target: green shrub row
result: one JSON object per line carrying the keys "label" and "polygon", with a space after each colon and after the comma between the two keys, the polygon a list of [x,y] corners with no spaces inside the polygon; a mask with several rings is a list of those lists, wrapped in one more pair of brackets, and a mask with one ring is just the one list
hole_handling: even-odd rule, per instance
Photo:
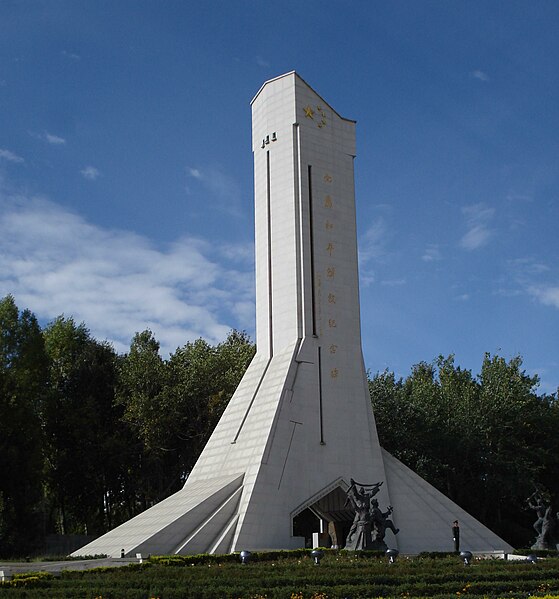
{"label": "green shrub row", "polygon": [[[559,559],[543,560],[535,564],[497,560],[480,560],[465,568],[456,556],[434,559],[422,558],[398,560],[395,565],[388,565],[386,559],[367,559],[347,554],[327,553],[319,566],[314,565],[307,552],[298,551],[295,556],[290,552],[277,552],[274,560],[257,560],[244,566],[229,556],[213,556],[214,562],[203,556],[176,557],[183,561],[174,566],[164,562],[164,556],[153,557],[150,562],[115,568],[101,568],[85,571],[66,571],[57,579],[43,572],[14,577],[11,582],[0,585],[0,599],[15,597],[56,597],[90,599],[176,599],[180,598],[211,599],[254,599],[259,596],[270,599],[308,599],[312,597],[326,599],[348,598],[352,599],[384,597],[402,599],[413,598],[494,599],[506,598],[526,599],[530,596],[559,595]],[[200,558],[194,565],[193,557]]]}
{"label": "green shrub row", "polygon": [[559,557],[559,553],[557,550],[535,549],[537,550],[531,549],[516,549],[511,552],[515,555],[524,555],[526,556],[531,554],[540,557]]}
{"label": "green shrub row", "polygon": [[[240,562],[240,553],[236,553],[220,555],[208,554],[184,555],[172,555],[150,556],[148,562],[168,566],[184,566],[219,563],[236,563]],[[297,549],[293,550],[282,550],[258,552],[251,552],[250,558],[251,562],[273,562],[278,560],[311,557],[312,549]],[[353,559],[360,558],[368,559],[373,558],[385,558],[385,551],[358,551],[360,552],[321,548],[325,556],[330,555],[338,555],[352,557]]]}

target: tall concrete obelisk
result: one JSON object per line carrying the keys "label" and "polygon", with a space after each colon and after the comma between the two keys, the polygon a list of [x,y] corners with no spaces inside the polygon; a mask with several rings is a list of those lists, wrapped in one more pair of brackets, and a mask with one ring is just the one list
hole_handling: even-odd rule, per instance
{"label": "tall concrete obelisk", "polygon": [[354,186],[355,122],[343,118],[293,71],[265,83],[252,101],[255,201],[257,353],[182,490],[75,553],[86,554],[155,553],[228,552],[243,549],[285,549],[303,546],[310,533],[328,530],[341,541],[353,516],[343,505],[350,478],[367,483],[384,482],[377,497],[382,508],[393,504],[395,524],[402,530],[397,537],[388,531],[386,543],[403,551],[451,550],[450,521],[461,520],[462,543],[472,550],[507,549],[511,547],[411,471],[380,448],[371,406],[361,348]]}

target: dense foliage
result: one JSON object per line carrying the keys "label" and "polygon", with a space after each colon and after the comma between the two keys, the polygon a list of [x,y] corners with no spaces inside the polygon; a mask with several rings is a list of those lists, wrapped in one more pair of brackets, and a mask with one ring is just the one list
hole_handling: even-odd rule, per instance
{"label": "dense foliage", "polygon": [[527,546],[534,535],[531,525],[535,518],[533,513],[527,510],[526,499],[536,486],[559,499],[559,403],[555,395],[536,395],[538,379],[523,372],[521,357],[516,357],[507,362],[502,357],[485,354],[479,377],[474,377],[471,372],[455,366],[453,357],[439,357],[433,364],[421,363],[414,367],[409,377],[397,380],[392,372],[379,373],[370,380],[369,384],[381,445],[464,508],[516,546]]}
{"label": "dense foliage", "polygon": [[94,340],[84,324],[76,324],[72,318],[59,317],[42,330],[33,314],[27,310],[20,312],[12,295],[0,300],[0,557],[19,556],[43,551],[43,539],[50,534],[99,535],[164,498],[182,485],[254,354],[254,346],[245,334],[233,330],[222,343],[212,345],[201,339],[185,345],[165,360],[160,357],[158,343],[149,330],[136,334],[127,354],[118,356],[110,344]]}
{"label": "dense foliage", "polygon": [[[19,556],[43,551],[43,538],[52,533],[97,535],[135,515],[182,486],[256,351],[246,334],[232,331],[222,343],[212,345],[200,338],[177,349],[168,359],[161,358],[159,344],[150,331],[137,332],[126,355],[118,355],[109,344],[93,339],[85,325],[61,316],[42,329],[29,309],[20,312],[12,295],[0,300],[0,557]],[[390,372],[379,373],[370,380],[370,392],[382,446],[515,545],[527,545],[533,536],[533,516],[524,502],[536,483],[559,498],[559,403],[556,396],[536,394],[537,377],[525,374],[520,357],[507,361],[498,356],[485,356],[479,377],[456,366],[451,356],[415,366],[408,378],[399,380]]]}
{"label": "dense foliage", "polygon": [[245,565],[239,564],[237,556],[213,556],[205,562],[200,555],[189,560],[186,556],[180,564],[172,561],[165,565],[161,559],[140,565],[83,572],[65,572],[57,579],[37,573],[26,575],[0,586],[0,597],[53,597],[101,599],[181,599],[185,598],[206,599],[236,598],[243,599],[334,599],[435,597],[439,599],[480,599],[544,597],[557,599],[559,592],[559,559],[550,559],[536,563],[495,560],[476,560],[467,569],[456,556],[442,559],[399,559],[389,566],[385,558],[371,558],[333,552],[326,554],[317,567],[308,554],[297,557],[283,556],[278,553],[271,560],[269,555]]}

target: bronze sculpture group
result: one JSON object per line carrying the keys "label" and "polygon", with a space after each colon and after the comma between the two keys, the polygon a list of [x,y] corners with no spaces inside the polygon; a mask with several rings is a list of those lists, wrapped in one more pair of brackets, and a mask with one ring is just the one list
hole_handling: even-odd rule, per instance
{"label": "bronze sculpture group", "polygon": [[[383,483],[379,482],[372,484],[357,483],[354,479],[350,479],[350,486],[348,490],[345,505],[350,504],[356,514],[345,542],[345,549],[352,550],[384,550],[388,548],[384,540],[386,530],[391,530],[394,534],[398,534],[399,530],[389,518],[393,511],[392,506],[388,506],[384,513],[379,507],[378,500],[374,497],[380,490]],[[559,550],[559,514],[554,503],[548,495],[539,488],[526,499],[528,507],[536,512],[537,518],[533,525],[537,538],[531,549]],[[457,521],[454,522],[453,532],[456,551],[459,546],[459,530]]]}
{"label": "bronze sculpture group", "polygon": [[399,531],[388,517],[393,513],[392,505],[384,512],[379,508],[378,500],[373,497],[379,492],[382,482],[375,483],[371,485],[358,483],[352,479],[347,493],[346,504],[350,504],[355,512],[355,516],[352,525],[345,542],[345,549],[354,550],[386,550],[387,546],[384,540],[386,530],[390,529],[396,535]]}

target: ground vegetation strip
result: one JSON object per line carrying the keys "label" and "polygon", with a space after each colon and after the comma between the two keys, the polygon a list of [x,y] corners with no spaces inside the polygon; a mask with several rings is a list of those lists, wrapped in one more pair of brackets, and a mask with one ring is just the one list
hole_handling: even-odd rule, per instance
{"label": "ground vegetation strip", "polygon": [[[136,333],[126,354],[118,354],[110,344],[94,339],[85,325],[63,315],[42,327],[31,310],[20,310],[11,295],[0,300],[0,545],[0,558],[45,554],[66,554],[156,503],[181,488],[254,355],[255,346],[244,332],[231,331],[225,340],[214,345],[202,339],[189,342],[164,359],[158,341],[149,330]],[[390,371],[374,374],[368,382],[381,445],[514,546],[527,546],[534,540],[533,515],[525,500],[536,486],[559,498],[559,402],[556,394],[537,394],[538,376],[524,372],[520,356],[510,359],[486,354],[478,376],[457,366],[452,355],[415,365],[408,377],[399,379]]]}
{"label": "ground vegetation strip", "polygon": [[559,596],[559,558],[551,558],[534,563],[497,560],[475,560],[466,568],[456,556],[439,559],[424,558],[400,559],[390,566],[384,558],[363,557],[331,553],[325,556],[318,567],[309,556],[259,561],[244,565],[229,559],[207,561],[185,559],[182,564],[165,565],[162,561],[120,568],[80,572],[65,572],[58,578],[46,575],[28,575],[0,585],[0,597],[55,597],[97,599],[172,599],[185,598],[208,599],[258,599],[342,599],[433,597],[442,599],[489,598],[518,598]]}

